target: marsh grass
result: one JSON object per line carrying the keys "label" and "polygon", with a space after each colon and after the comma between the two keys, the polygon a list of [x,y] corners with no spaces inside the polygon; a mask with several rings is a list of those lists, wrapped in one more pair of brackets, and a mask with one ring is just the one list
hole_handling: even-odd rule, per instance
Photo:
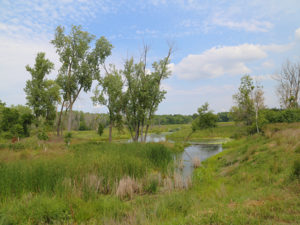
{"label": "marsh grass", "polygon": [[[195,170],[190,181],[183,181],[181,174],[174,173],[173,159],[169,162],[168,153],[157,153],[152,144],[111,144],[87,142],[71,146],[69,150],[48,151],[44,153],[26,150],[24,158],[19,157],[23,151],[0,150],[0,156],[2,160],[0,164],[0,174],[4,181],[0,180],[0,224],[299,224],[300,218],[299,180],[298,180],[300,155],[298,151],[300,136],[299,124],[279,124],[266,127],[263,135],[254,135],[229,142],[223,145],[224,151],[202,162],[200,167]],[[121,197],[116,195],[118,188],[123,181],[130,187],[128,192]],[[159,147],[160,151],[173,151],[169,146]],[[134,185],[142,187],[135,192]],[[10,155],[5,159],[5,153]],[[165,157],[162,161],[159,157]]]}

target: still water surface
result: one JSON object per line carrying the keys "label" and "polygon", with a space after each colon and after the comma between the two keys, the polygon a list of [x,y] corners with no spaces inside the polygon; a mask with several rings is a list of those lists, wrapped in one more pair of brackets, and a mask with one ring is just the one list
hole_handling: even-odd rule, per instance
{"label": "still water surface", "polygon": [[[215,155],[222,151],[222,144],[220,144],[226,140],[218,139],[219,140],[213,139],[206,139],[200,142],[189,142],[189,146],[185,148],[181,155],[177,156],[177,159],[181,160],[183,164],[183,167],[181,171],[183,177],[188,177],[192,175],[194,169],[192,159],[195,158],[199,158],[201,162],[202,161],[205,160],[210,157]],[[164,132],[166,133],[156,134],[148,134],[146,142],[162,142],[166,141],[166,135],[170,133],[168,132]],[[171,142],[173,141],[167,140]]]}

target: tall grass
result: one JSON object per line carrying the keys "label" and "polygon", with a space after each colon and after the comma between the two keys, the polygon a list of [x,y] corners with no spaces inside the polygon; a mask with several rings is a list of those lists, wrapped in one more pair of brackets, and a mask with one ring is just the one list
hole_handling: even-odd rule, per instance
{"label": "tall grass", "polygon": [[86,143],[73,146],[69,153],[53,158],[42,157],[35,159],[26,159],[3,163],[0,164],[0,198],[12,196],[19,196],[27,192],[39,193],[44,192],[51,193],[58,192],[62,193],[66,191],[66,180],[70,180],[70,185],[73,189],[77,189],[88,198],[91,191],[107,194],[112,192],[117,188],[116,185],[123,177],[129,177],[137,179],[142,179],[149,173],[154,170],[163,173],[167,173],[168,168],[172,169],[170,163],[172,159],[171,154],[171,150],[160,144],[141,144],[137,143],[129,144],[108,144]]}

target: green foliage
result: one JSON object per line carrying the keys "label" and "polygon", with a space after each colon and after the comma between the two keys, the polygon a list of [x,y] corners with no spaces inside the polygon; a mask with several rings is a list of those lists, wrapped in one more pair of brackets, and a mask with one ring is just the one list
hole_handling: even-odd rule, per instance
{"label": "green foliage", "polygon": [[69,146],[72,138],[73,136],[74,135],[70,132],[67,132],[64,136],[64,142],[67,143],[65,144]]}
{"label": "green foliage", "polygon": [[169,49],[168,55],[164,58],[152,64],[153,72],[147,75],[146,69],[147,63],[146,61],[148,48],[145,46],[143,58],[145,59],[136,64],[132,58],[125,62],[123,73],[125,80],[125,86],[128,88],[124,94],[123,103],[123,112],[125,116],[127,126],[134,141],[138,141],[140,134],[144,132],[144,128],[146,125],[145,136],[146,136],[153,117],[159,105],[165,97],[166,91],[161,89],[161,83],[164,79],[168,78],[171,73],[168,66],[170,62],[170,57],[172,52],[172,48]]}
{"label": "green foliage", "polygon": [[230,114],[229,112],[221,112],[217,113],[218,118],[218,122],[227,122],[232,121],[232,117],[231,119]]}
{"label": "green foliage", "polygon": [[215,114],[212,113],[212,111],[208,111],[208,103],[203,104],[198,110],[198,116],[192,123],[192,129],[195,133],[196,130],[203,129],[211,128],[216,127],[218,118]]}
{"label": "green foliage", "polygon": [[85,31],[83,31],[81,26],[72,26],[70,33],[66,36],[64,27],[58,26],[55,33],[55,37],[51,42],[55,47],[60,59],[62,65],[58,76],[57,81],[61,88],[64,102],[68,102],[69,116],[68,127],[68,131],[71,131],[72,119],[72,108],[79,95],[82,90],[85,92],[89,91],[92,85],[93,80],[100,78],[100,71],[99,66],[104,63],[106,58],[111,54],[112,45],[103,37],[99,38],[95,43],[95,46],[92,50],[90,45],[94,38],[94,36]]}
{"label": "green foliage", "polygon": [[5,107],[2,111],[2,114],[0,123],[0,127],[2,131],[10,131],[10,130],[14,125],[18,123],[19,119],[19,113],[16,109],[10,108]]}
{"label": "green foliage", "polygon": [[100,122],[98,126],[97,133],[100,135],[98,136],[102,136],[102,135],[104,131],[104,125]]}
{"label": "green foliage", "polygon": [[243,121],[246,125],[250,125],[253,123],[255,111],[254,108],[254,103],[252,99],[251,100],[252,94],[252,93],[255,87],[254,86],[252,78],[248,75],[246,75],[241,78],[241,82],[238,93],[232,96],[236,104],[236,106],[232,107],[231,112],[232,118],[236,121]]}
{"label": "green foliage", "polygon": [[286,109],[282,110],[278,109],[264,109],[262,112],[263,116],[267,121],[269,123],[287,123],[300,122],[300,109]]}
{"label": "green foliage", "polygon": [[24,134],[24,130],[22,125],[20,124],[16,124],[12,126],[11,131],[11,132],[14,136],[19,137]]}
{"label": "green foliage", "polygon": [[[121,75],[121,71],[119,71],[113,66],[111,66],[110,71],[107,71],[106,75],[103,79],[98,79],[99,84],[98,85],[94,92],[95,97],[92,97],[93,102],[96,106],[97,104],[104,105],[108,108],[110,128],[109,140],[111,141],[112,135],[112,126],[116,126],[120,131],[122,128],[122,115],[121,115],[123,96],[122,98],[123,93],[122,92],[123,84]],[[103,87],[100,92],[99,87]]]}
{"label": "green foliage", "polygon": [[84,113],[82,112],[80,112],[80,121],[78,130],[82,130],[81,131],[85,130],[89,130],[88,126],[86,125]]}
{"label": "green foliage", "polygon": [[16,151],[24,150],[25,148],[25,144],[18,142],[17,143],[11,144],[8,145],[9,149]]}
{"label": "green foliage", "polygon": [[48,134],[46,133],[45,129],[41,128],[40,128],[37,133],[37,136],[39,140],[43,141],[47,141],[49,138]]}
{"label": "green foliage", "polygon": [[3,107],[0,112],[0,131],[2,131],[2,136],[5,138],[9,139],[13,137],[18,137],[29,136],[29,128],[32,122],[33,117],[29,110],[25,107],[17,106],[19,107],[12,107],[8,108],[3,106]]}
{"label": "green foliage", "polygon": [[174,115],[170,114],[171,115],[154,115],[152,123],[155,125],[160,125],[177,124],[185,124],[190,123],[193,119],[193,117],[189,115],[185,115],[175,114]]}
{"label": "green foliage", "polygon": [[56,114],[56,105],[60,100],[59,91],[59,87],[56,82],[46,79],[46,75],[50,74],[54,67],[54,64],[45,58],[45,53],[41,52],[37,54],[34,67],[32,68],[27,64],[26,69],[31,75],[31,80],[26,81],[26,87],[24,88],[25,94],[26,92],[27,105],[31,107],[33,111],[35,118],[35,122],[38,127],[39,121],[40,117],[46,118],[46,123],[52,124],[55,118]]}

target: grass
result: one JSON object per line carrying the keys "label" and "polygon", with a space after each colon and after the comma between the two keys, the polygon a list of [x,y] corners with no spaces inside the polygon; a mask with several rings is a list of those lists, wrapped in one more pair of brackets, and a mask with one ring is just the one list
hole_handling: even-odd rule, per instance
{"label": "grass", "polygon": [[[74,138],[78,141],[104,141],[108,141],[109,137],[109,129],[105,127],[103,134],[99,136],[96,131],[92,130],[88,131],[74,131],[73,134]],[[150,126],[149,131],[149,133],[152,133],[159,134],[163,132],[177,131],[180,130],[182,125],[178,125],[174,124],[176,125],[158,125]],[[129,132],[125,127],[122,131],[118,131],[117,129],[113,129],[112,138],[115,142],[116,141],[124,140],[132,138]]]}
{"label": "grass", "polygon": [[218,139],[231,138],[235,138],[239,136],[241,136],[246,133],[245,132],[244,128],[240,127],[240,126],[235,124],[232,122],[221,122],[217,124],[217,127],[209,129],[202,130],[198,130],[195,132],[191,134],[191,125],[190,124],[182,125],[181,129],[175,132],[168,135],[167,138],[176,141],[181,141],[186,140],[188,136],[189,136],[188,141],[202,141],[206,139]]}
{"label": "grass", "polygon": [[[28,149],[16,151],[5,149],[0,150],[0,224],[135,224],[298,224],[300,220],[300,181],[299,177],[300,143],[300,123],[292,124],[272,124],[265,128],[263,134],[244,137],[223,144],[224,151],[205,161],[194,172],[192,181],[187,182],[189,188],[185,187],[182,177],[172,173],[172,155],[173,148],[158,144],[112,144],[81,141],[73,143],[69,149],[63,144],[49,142],[49,151],[45,152],[39,149]],[[216,128],[215,135],[226,134],[228,128],[227,137],[233,134],[234,127]],[[202,137],[203,133],[199,133],[194,138]],[[26,153],[26,157],[21,157],[22,153]]]}

